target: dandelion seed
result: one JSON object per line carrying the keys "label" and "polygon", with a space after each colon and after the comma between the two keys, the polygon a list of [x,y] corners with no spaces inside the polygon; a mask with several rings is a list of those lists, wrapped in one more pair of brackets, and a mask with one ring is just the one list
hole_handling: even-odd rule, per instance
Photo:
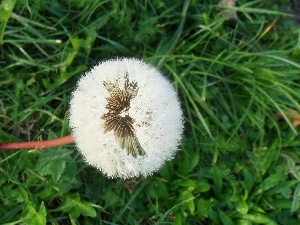
{"label": "dandelion seed", "polygon": [[126,178],[140,176],[147,176],[158,170],[166,160],[172,159],[177,150],[183,129],[182,113],[177,95],[172,86],[154,67],[150,66],[139,60],[123,58],[103,62],[93,68],[80,79],[70,101],[70,124],[76,144],[88,164],[99,169],[110,178],[119,177]]}

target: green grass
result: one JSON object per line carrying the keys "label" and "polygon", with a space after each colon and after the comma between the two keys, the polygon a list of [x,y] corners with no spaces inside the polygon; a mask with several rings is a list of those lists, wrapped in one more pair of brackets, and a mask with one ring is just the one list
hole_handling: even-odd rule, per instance
{"label": "green grass", "polygon": [[[25,1],[4,0],[0,7],[0,42],[1,46],[0,75],[0,142],[6,142],[51,139],[69,134],[68,119],[68,103],[70,94],[79,76],[90,67],[102,60],[124,56],[140,58],[157,67],[172,81],[180,97],[185,117],[185,133],[178,154],[157,173],[145,179],[108,179],[95,169],[88,167],[73,145],[40,151],[32,150],[0,152],[0,224],[28,224],[32,225],[49,224],[201,224],[270,224],[300,224],[300,150],[299,127],[294,127],[287,111],[294,110],[299,113],[300,89],[300,29],[288,9],[289,1],[237,1],[238,20],[226,21],[217,6],[219,1],[158,1],[88,1],[71,0],[65,1]],[[284,119],[278,120],[275,115],[279,111]]]}

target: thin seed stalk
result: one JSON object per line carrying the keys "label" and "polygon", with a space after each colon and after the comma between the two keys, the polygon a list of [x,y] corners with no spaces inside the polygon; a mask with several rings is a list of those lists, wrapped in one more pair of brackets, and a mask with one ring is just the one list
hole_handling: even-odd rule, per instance
{"label": "thin seed stalk", "polygon": [[19,142],[3,144],[0,144],[0,150],[7,150],[26,149],[32,149],[30,148],[38,149],[42,149],[52,147],[62,146],[62,145],[74,143],[74,139],[72,135],[69,135],[64,137],[51,140],[38,141],[24,142]]}

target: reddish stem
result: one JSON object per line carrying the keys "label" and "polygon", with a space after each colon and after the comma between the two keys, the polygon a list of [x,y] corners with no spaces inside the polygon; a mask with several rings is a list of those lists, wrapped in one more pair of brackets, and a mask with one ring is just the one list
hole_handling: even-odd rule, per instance
{"label": "reddish stem", "polygon": [[5,144],[0,144],[0,149],[12,150],[15,149],[29,149],[27,148],[41,149],[46,148],[59,146],[72,143],[74,142],[74,139],[72,135],[69,135],[64,137],[51,140],[40,141],[24,142],[9,143]]}

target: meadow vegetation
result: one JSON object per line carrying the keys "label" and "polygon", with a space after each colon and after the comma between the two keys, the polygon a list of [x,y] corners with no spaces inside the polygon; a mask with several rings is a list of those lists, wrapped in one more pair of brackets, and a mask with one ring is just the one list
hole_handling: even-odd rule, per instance
{"label": "meadow vegetation", "polygon": [[296,1],[279,0],[273,1],[256,1],[238,0],[235,9],[238,18],[227,20],[216,0],[153,1],[141,0],[128,1],[56,0],[3,0],[0,7],[0,141],[4,143],[18,141],[46,140],[71,134],[68,122],[68,102],[77,80],[87,70],[100,61],[118,57],[136,57],[159,68],[173,84],[178,92],[185,118],[185,129],[179,152],[173,160],[166,163],[158,172],[147,178],[129,179],[108,179],[95,169],[88,166],[73,145],[41,150],[0,151],[0,224],[19,224],[37,225],[44,224],[58,225],[63,224],[159,224],[188,225],[221,224],[225,225],[242,224],[295,225],[300,224],[300,146],[299,132],[300,70],[300,27],[294,14]]}

